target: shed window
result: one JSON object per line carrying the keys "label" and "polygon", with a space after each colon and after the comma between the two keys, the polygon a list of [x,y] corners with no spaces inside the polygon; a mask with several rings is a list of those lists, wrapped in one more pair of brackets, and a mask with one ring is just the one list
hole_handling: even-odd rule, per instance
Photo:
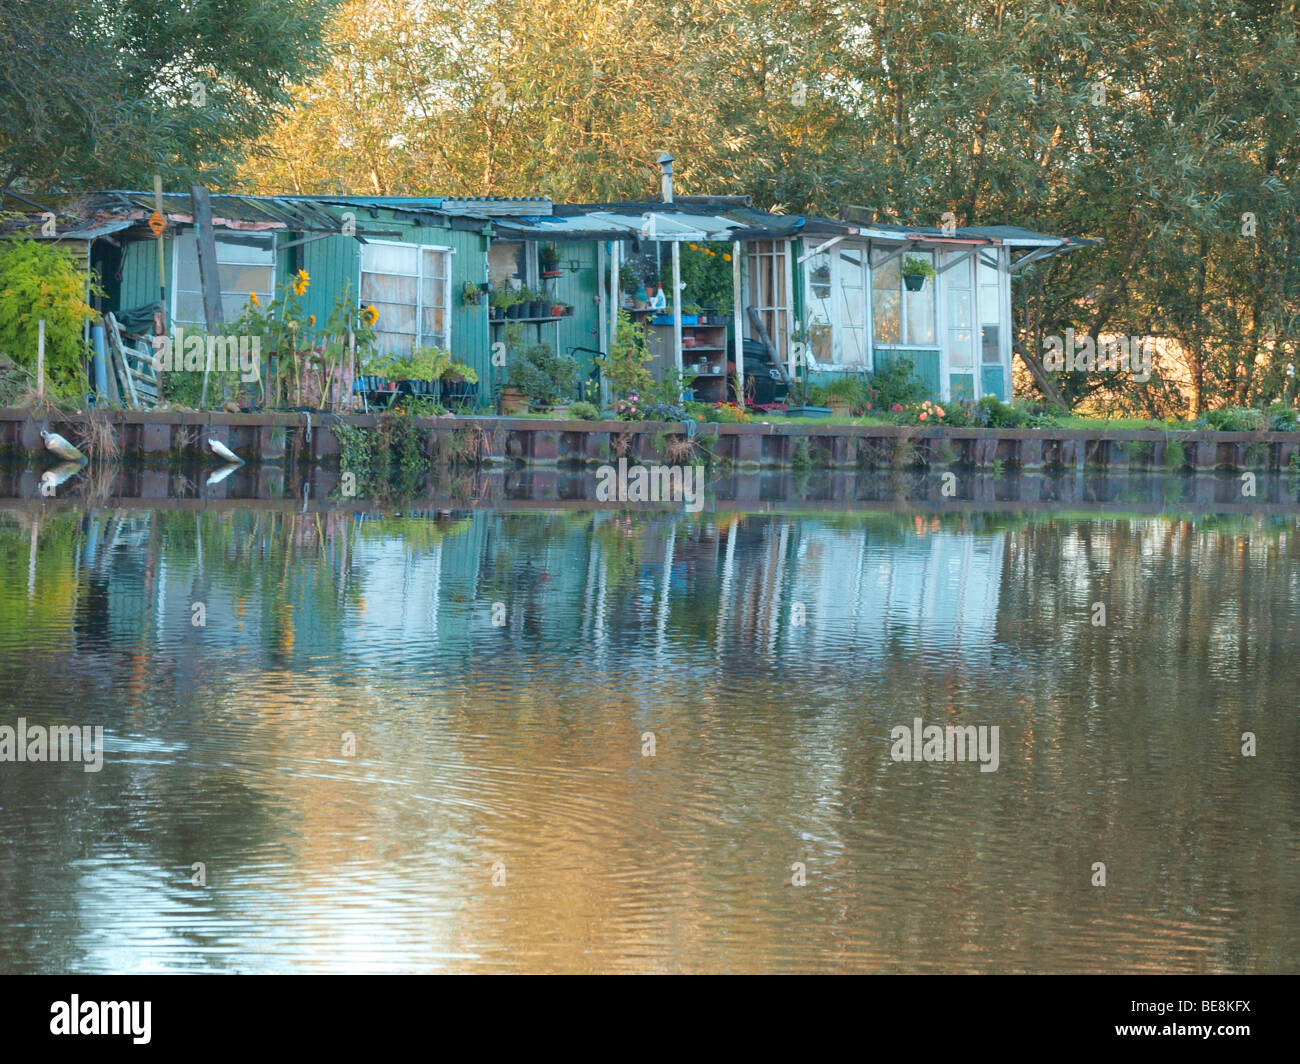
{"label": "shed window", "polygon": [[[215,238],[223,317],[227,323],[238,320],[249,301],[249,292],[256,292],[264,308],[272,303],[274,290],[275,246],[273,233],[250,234],[222,233]],[[196,233],[191,228],[177,237],[174,244],[173,285],[171,318],[176,323],[203,325],[205,321],[199,269]]]}
{"label": "shed window", "polygon": [[867,275],[864,246],[844,243],[809,258],[805,264],[808,296],[808,342],[813,355],[819,363],[864,369],[867,364],[866,318],[867,310]]}
{"label": "shed window", "polygon": [[1001,297],[999,269],[981,253],[978,268],[979,290],[978,295],[981,330],[981,361],[985,364],[996,364],[1001,361],[1000,334]]}
{"label": "shed window", "polygon": [[[936,345],[935,310],[936,277],[928,277],[920,291],[908,291],[902,277],[902,257],[896,257],[872,269],[874,338],[876,343],[924,346]],[[905,256],[925,259],[934,264],[933,252],[909,249]]]}
{"label": "shed window", "polygon": [[369,242],[361,247],[361,304],[377,309],[376,338],[379,351],[385,354],[404,354],[419,346],[450,348],[450,249],[388,242]]}
{"label": "shed window", "polygon": [[790,268],[789,245],[787,241],[752,241],[747,244],[750,302],[756,309],[768,335],[783,362],[789,362],[790,352],[788,341],[791,318],[788,277],[787,272]]}

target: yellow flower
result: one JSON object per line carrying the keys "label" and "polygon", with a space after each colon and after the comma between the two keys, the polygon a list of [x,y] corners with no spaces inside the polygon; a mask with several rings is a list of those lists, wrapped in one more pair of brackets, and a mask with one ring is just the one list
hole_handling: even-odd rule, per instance
{"label": "yellow flower", "polygon": [[729,253],[723,253],[723,258],[725,262],[729,262],[733,259]]}
{"label": "yellow flower", "polygon": [[305,269],[300,269],[296,275],[299,281],[305,285],[309,284],[310,280],[310,277],[308,273]]}
{"label": "yellow flower", "polygon": [[368,305],[364,311],[362,317],[366,324],[373,326],[377,323],[379,315],[377,309],[372,305]]}
{"label": "yellow flower", "polygon": [[256,292],[254,291],[250,291],[249,296],[250,301],[254,306],[261,307],[260,301]]}
{"label": "yellow flower", "polygon": [[315,315],[309,315],[309,327],[314,327],[316,323],[316,319]]}

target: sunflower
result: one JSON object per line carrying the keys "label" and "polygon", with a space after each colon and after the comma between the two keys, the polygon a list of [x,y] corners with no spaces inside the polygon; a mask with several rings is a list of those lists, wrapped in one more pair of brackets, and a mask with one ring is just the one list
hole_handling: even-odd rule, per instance
{"label": "sunflower", "polygon": [[313,315],[309,315],[309,322],[308,320],[309,327],[314,327],[316,323],[316,317],[313,313]]}
{"label": "sunflower", "polygon": [[259,307],[261,306],[257,293],[254,291],[250,291],[249,298],[252,305]]}
{"label": "sunflower", "polygon": [[297,273],[292,287],[295,295],[300,296],[304,295],[310,283],[310,277],[306,270],[300,269]]}
{"label": "sunflower", "polygon": [[377,309],[372,305],[368,305],[362,313],[362,320],[368,325],[373,327],[377,323],[379,315]]}

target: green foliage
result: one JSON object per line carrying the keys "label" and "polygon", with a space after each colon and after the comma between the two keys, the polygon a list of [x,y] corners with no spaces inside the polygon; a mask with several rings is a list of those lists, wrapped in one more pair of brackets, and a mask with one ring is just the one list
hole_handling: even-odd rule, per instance
{"label": "green foliage", "polygon": [[380,415],[375,430],[336,425],[334,429],[340,448],[340,473],[349,472],[355,474],[358,496],[383,499],[411,497],[419,493],[423,476],[429,468],[429,461],[425,451],[425,431],[419,426],[417,408],[408,407],[386,411]]}
{"label": "green foliage", "polygon": [[1295,431],[1297,426],[1297,413],[1294,409],[1281,402],[1275,402],[1269,406],[1265,414],[1269,428],[1274,431]]}
{"label": "green foliage", "polygon": [[653,357],[646,348],[646,327],[625,311],[619,310],[615,341],[608,355],[601,354],[595,360],[600,372],[608,383],[615,398],[624,398],[634,394],[647,395],[654,386],[654,379],[646,367]]}
{"label": "green foliage", "polygon": [[[731,245],[725,241],[683,245],[680,250],[680,277],[684,286],[683,301],[683,313],[698,313],[702,308],[726,313],[733,305],[733,269],[731,259]],[[672,293],[672,269],[670,257],[666,256],[660,271],[660,281],[666,293]]]}
{"label": "green foliage", "polygon": [[1175,438],[1170,438],[1166,440],[1165,453],[1165,465],[1172,470],[1179,470],[1184,466],[1186,459],[1186,451],[1181,441]]}
{"label": "green foliage", "polygon": [[550,344],[541,343],[527,346],[512,353],[509,360],[507,383],[511,386],[520,389],[532,400],[547,404],[571,397],[578,369],[576,360],[569,356],[556,354]]}
{"label": "green foliage", "polygon": [[858,415],[866,411],[870,402],[873,412],[877,405],[877,400],[872,397],[866,379],[855,374],[843,374],[826,384],[812,386],[809,390],[809,403],[819,406],[829,406],[833,400],[848,404],[851,414]]}
{"label": "green foliage", "polygon": [[911,360],[904,357],[897,357],[870,375],[868,385],[867,400],[871,402],[873,410],[888,412],[896,405],[905,406],[919,402],[928,396],[928,388],[915,374],[915,367]]}
{"label": "green foliage", "polygon": [[96,316],[85,300],[85,280],[68,252],[55,244],[19,239],[0,241],[0,352],[34,374],[37,360],[39,320],[45,319],[45,373],[51,396],[79,400],[85,390],[84,366],[88,348],[83,339],[84,324]]}
{"label": "green foliage", "polygon": [[937,270],[929,259],[917,256],[905,256],[902,261],[901,271],[903,275],[930,277],[936,276]]}
{"label": "green foliage", "polygon": [[170,189],[186,188],[197,179],[219,188],[230,183],[247,141],[269,129],[279,111],[293,101],[292,88],[326,60],[321,33],[338,0],[188,0],[183,5],[156,0],[44,0],[0,4],[0,50],[7,58],[0,66],[0,171],[9,183],[19,176],[29,188],[149,188],[155,173],[162,173]]}
{"label": "green foliage", "polygon": [[411,380],[416,381],[439,381],[455,363],[449,351],[440,348],[415,346],[408,355],[375,355],[366,360],[364,371],[367,375],[377,375],[391,381]]}
{"label": "green foliage", "polygon": [[1207,411],[1198,418],[1197,423],[1198,427],[1215,429],[1223,431],[1255,431],[1265,427],[1264,414],[1259,410],[1237,406],[1231,406]]}
{"label": "green foliage", "polygon": [[580,400],[574,402],[569,405],[569,415],[573,418],[583,420],[599,420],[601,415],[597,406],[587,401]]}

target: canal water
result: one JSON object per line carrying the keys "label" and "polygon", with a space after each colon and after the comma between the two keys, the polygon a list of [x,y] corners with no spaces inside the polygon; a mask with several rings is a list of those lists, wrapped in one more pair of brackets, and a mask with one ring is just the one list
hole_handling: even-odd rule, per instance
{"label": "canal water", "polygon": [[[0,762],[0,969],[7,972],[678,971],[1264,972],[1300,970],[1300,724],[1300,542],[1295,515],[1138,516],[1043,513],[623,513],[568,510],[348,514],[240,503],[190,509],[15,507],[0,512],[0,728],[35,729],[102,727],[102,760]],[[996,733],[998,760],[901,760],[917,723]]]}

